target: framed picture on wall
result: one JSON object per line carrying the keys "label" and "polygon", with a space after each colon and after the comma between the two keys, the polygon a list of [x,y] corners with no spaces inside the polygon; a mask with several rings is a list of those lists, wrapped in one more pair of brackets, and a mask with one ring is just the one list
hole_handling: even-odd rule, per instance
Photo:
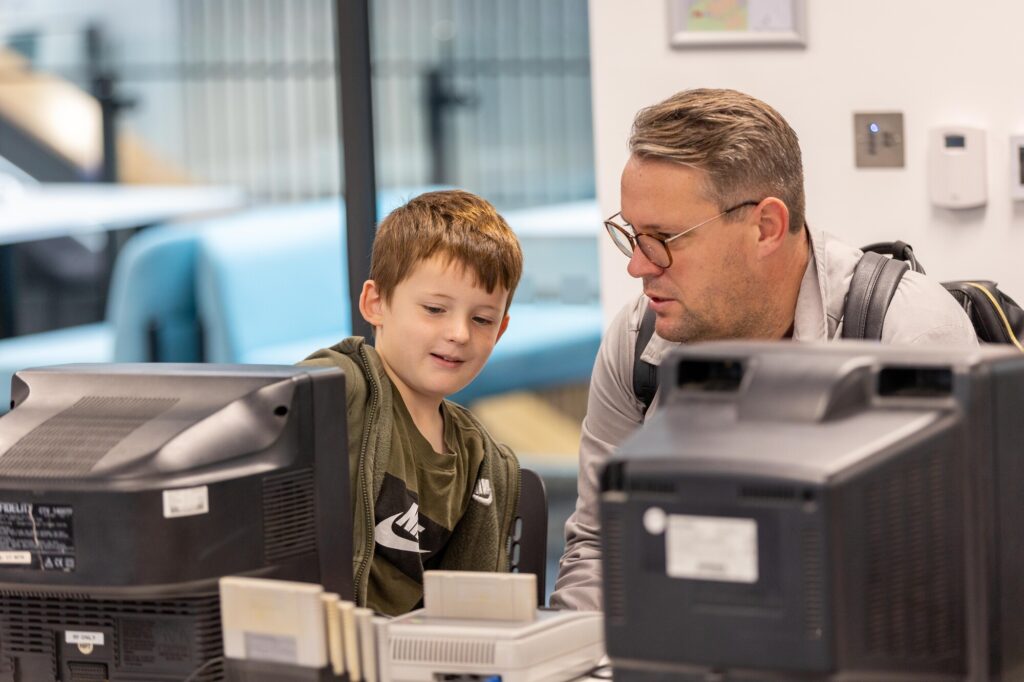
{"label": "framed picture on wall", "polygon": [[801,47],[806,45],[806,0],[668,0],[670,45],[675,48],[691,48],[709,46],[794,46]]}

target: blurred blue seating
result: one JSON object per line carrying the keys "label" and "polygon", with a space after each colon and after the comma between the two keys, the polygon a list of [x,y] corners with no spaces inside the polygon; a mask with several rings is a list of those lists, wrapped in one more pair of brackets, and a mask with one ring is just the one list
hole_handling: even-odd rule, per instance
{"label": "blurred blue seating", "polygon": [[[135,235],[121,251],[113,273],[106,322],[0,341],[0,411],[9,404],[10,374],[24,367],[71,362],[194,361],[289,364],[318,348],[333,344],[351,333],[345,246],[343,242],[344,216],[337,198],[306,204],[265,207],[182,226],[155,227]],[[525,256],[524,275],[511,312],[512,324],[475,383],[454,397],[462,402],[509,390],[526,389],[589,379],[602,330],[596,262],[600,220],[596,202],[588,201],[503,212],[522,242]],[[381,216],[400,204],[416,191],[384,191],[378,206]]]}
{"label": "blurred blue seating", "polygon": [[[351,327],[346,245],[341,237],[346,225],[343,202],[335,198],[315,202],[261,207],[209,222],[202,226],[197,267],[197,305],[204,332],[205,359],[210,362],[257,364],[292,364],[319,348],[329,346],[351,334]],[[381,217],[418,194],[442,188],[426,187],[382,190],[378,195],[377,212]]]}
{"label": "blurred blue seating", "polygon": [[194,273],[197,238],[195,230],[181,226],[168,226],[148,229],[133,236],[119,253],[113,272],[104,322],[0,340],[0,412],[5,411],[10,403],[10,379],[15,371],[28,367],[76,362],[200,361],[201,347],[195,303]]}
{"label": "blurred blue seating", "polygon": [[149,228],[133,236],[119,253],[112,277],[107,310],[107,324],[111,325],[114,338],[113,356],[115,362],[197,362],[204,359],[196,304],[195,269],[199,230],[193,225],[169,225]]}
{"label": "blurred blue seating", "polygon": [[[296,362],[318,348],[328,346],[351,334],[345,246],[340,237],[345,221],[337,199],[317,203],[256,209],[222,219],[202,230],[197,267],[197,303],[204,330],[206,359],[212,362],[284,364]],[[466,401],[494,393],[589,380],[604,324],[598,300],[596,238],[600,228],[597,206],[593,201],[504,213],[513,228],[521,227],[526,259],[522,290],[517,293],[510,326],[479,378],[455,398]],[[380,197],[379,214],[383,215],[413,194],[384,191]],[[566,272],[574,273],[566,280],[555,280]],[[545,277],[554,284],[538,285]]]}
{"label": "blurred blue seating", "polygon": [[201,235],[197,271],[198,310],[203,324],[206,361],[223,363],[292,364],[320,347],[330,346],[351,333],[347,273],[347,258],[341,235],[345,222],[340,201],[333,199],[312,203],[258,208],[217,220],[217,226],[208,224]]}

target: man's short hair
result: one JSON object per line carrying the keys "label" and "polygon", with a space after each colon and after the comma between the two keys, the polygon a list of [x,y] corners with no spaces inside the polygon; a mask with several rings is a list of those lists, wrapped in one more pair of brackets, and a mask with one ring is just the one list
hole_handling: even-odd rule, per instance
{"label": "man's short hair", "polygon": [[774,109],[763,102],[738,91],[722,89],[694,89],[680,92],[659,103],[639,111],[635,118],[629,144],[631,154],[640,159],[660,159],[703,170],[709,178],[704,194],[722,210],[744,201],[759,200],[772,196],[782,199],[790,210],[789,231],[798,233],[805,224],[805,201],[801,153],[797,136],[782,116]]}
{"label": "man's short hair", "polygon": [[439,254],[448,262],[466,268],[475,275],[478,284],[491,294],[498,285],[509,291],[506,311],[522,274],[523,258],[518,239],[507,223],[489,202],[471,193],[460,190],[447,190],[421,194],[393,211],[380,223],[373,243],[370,276],[385,301],[389,302],[398,284],[411,274],[416,265]]}

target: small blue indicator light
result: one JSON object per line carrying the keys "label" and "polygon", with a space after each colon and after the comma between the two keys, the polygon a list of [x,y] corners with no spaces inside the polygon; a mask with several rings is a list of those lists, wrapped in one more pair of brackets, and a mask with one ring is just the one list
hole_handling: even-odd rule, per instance
{"label": "small blue indicator light", "polygon": [[880,129],[879,125],[876,123],[872,123],[869,125],[869,129],[871,133],[877,133],[881,130]]}

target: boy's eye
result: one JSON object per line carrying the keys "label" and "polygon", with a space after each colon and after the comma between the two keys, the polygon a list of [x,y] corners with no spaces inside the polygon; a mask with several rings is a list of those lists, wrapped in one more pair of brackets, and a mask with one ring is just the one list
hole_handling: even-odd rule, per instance
{"label": "boy's eye", "polygon": [[444,309],[438,306],[427,305],[423,305],[424,310],[430,314],[439,314],[445,311]]}
{"label": "boy's eye", "polygon": [[493,320],[483,317],[477,316],[473,318],[474,322],[480,325],[490,325],[494,323]]}

